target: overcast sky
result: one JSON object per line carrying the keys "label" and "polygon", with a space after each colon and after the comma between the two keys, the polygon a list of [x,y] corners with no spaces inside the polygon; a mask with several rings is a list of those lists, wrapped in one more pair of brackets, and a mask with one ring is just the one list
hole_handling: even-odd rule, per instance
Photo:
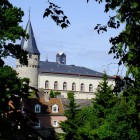
{"label": "overcast sky", "polygon": [[[99,5],[98,3],[94,2],[94,0],[90,0],[87,5],[86,0],[56,0],[50,1],[59,5],[65,14],[68,18],[71,24],[68,28],[62,30],[59,26],[58,26],[49,18],[43,18],[43,14],[45,10],[48,6],[47,0],[9,0],[16,6],[21,7],[25,14],[23,18],[23,22],[21,25],[25,28],[28,21],[29,15],[29,8],[31,12],[30,16],[33,29],[37,44],[39,50],[41,54],[41,60],[46,60],[47,57],[49,61],[56,61],[56,53],[61,51],[67,55],[67,64],[69,65],[73,64],[78,66],[82,66],[101,72],[105,69],[109,75],[116,75],[118,67],[117,65],[117,61],[113,59],[113,55],[108,55],[108,51],[111,46],[109,43],[109,38],[118,34],[121,30],[110,30],[106,33],[102,34],[98,34],[93,28],[99,23],[104,24],[107,22],[109,15],[113,15],[113,11],[106,15],[104,12],[104,4]],[[9,65],[15,67],[15,60],[11,59],[7,59],[6,62]],[[121,66],[118,75],[124,75],[124,70]]]}

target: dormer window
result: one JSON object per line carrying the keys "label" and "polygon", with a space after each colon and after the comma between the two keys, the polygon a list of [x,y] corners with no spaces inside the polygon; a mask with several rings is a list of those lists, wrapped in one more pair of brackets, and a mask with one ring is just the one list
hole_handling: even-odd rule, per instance
{"label": "dormer window", "polygon": [[56,104],[52,106],[52,113],[58,113],[58,104],[57,106]]}
{"label": "dormer window", "polygon": [[38,104],[36,104],[35,107],[35,113],[40,113],[41,111],[41,106]]}

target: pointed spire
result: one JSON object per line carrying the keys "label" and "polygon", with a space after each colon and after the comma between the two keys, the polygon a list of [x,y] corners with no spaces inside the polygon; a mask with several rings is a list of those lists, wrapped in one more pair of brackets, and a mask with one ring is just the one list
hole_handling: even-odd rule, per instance
{"label": "pointed spire", "polygon": [[29,21],[30,19],[30,6],[29,8]]}
{"label": "pointed spire", "polygon": [[39,53],[36,43],[36,42],[33,31],[30,19],[30,8],[29,10],[29,18],[25,31],[26,29],[26,33],[29,35],[29,39],[27,39],[23,38],[21,42],[21,45],[22,49],[23,49],[29,52],[29,54],[36,54],[40,55],[40,51]]}

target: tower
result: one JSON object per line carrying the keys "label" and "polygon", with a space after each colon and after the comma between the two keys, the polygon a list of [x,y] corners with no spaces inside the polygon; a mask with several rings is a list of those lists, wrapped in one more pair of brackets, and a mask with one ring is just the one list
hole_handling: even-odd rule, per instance
{"label": "tower", "polygon": [[36,42],[33,31],[30,19],[30,15],[29,18],[26,28],[26,32],[29,36],[29,39],[22,38],[21,45],[22,49],[26,50],[27,52],[28,50],[28,65],[21,65],[19,62],[19,60],[16,61],[16,70],[18,74],[19,72],[19,77],[23,78],[26,77],[30,79],[30,86],[37,88],[38,88],[38,73],[40,57],[40,52],[39,52],[37,47]]}
{"label": "tower", "polygon": [[56,62],[60,63],[61,64],[66,64],[66,57],[65,53],[61,52],[60,52],[56,54]]}

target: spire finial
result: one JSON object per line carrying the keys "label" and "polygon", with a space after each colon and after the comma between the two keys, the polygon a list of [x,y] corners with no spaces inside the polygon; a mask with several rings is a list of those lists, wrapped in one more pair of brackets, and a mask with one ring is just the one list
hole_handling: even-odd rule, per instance
{"label": "spire finial", "polygon": [[30,18],[30,6],[29,8],[29,20]]}

